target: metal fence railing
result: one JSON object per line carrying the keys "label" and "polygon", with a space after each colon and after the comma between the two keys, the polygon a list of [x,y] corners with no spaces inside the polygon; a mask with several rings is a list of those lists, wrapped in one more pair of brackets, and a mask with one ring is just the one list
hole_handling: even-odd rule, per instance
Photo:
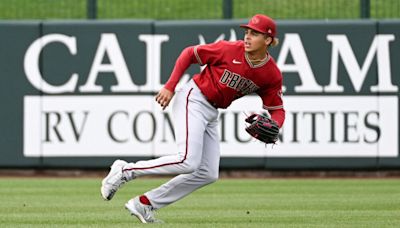
{"label": "metal fence railing", "polygon": [[216,19],[247,18],[257,13],[262,13],[267,14],[276,19],[347,19],[370,18],[400,18],[400,0],[281,0],[168,0],[0,0],[0,19],[83,19],[87,18],[92,19],[123,19],[127,18],[140,19],[174,20],[181,19]]}

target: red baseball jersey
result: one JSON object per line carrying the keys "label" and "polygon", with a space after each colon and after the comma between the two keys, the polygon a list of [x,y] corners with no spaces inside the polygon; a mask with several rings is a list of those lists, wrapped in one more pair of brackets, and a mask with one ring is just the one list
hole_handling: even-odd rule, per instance
{"label": "red baseball jersey", "polygon": [[241,40],[236,42],[221,41],[211,44],[199,45],[185,49],[178,59],[170,79],[166,84],[166,88],[173,91],[177,83],[185,70],[189,67],[191,63],[197,63],[201,65],[206,65],[205,69],[198,74],[194,75],[193,79],[202,92],[215,107],[222,108],[227,108],[234,100],[251,93],[256,93],[261,97],[263,104],[263,108],[269,111],[280,110],[278,120],[280,127],[284,119],[284,114],[282,96],[282,76],[274,60],[270,55],[263,61],[256,65],[253,65],[247,55],[244,48],[244,42]]}

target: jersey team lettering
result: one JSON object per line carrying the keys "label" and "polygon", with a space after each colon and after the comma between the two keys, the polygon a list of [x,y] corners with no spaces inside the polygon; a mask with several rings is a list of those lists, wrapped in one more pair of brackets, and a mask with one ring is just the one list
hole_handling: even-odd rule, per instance
{"label": "jersey team lettering", "polygon": [[220,83],[221,83],[235,90],[240,92],[244,95],[250,94],[254,92],[260,88],[252,81],[251,80],[241,76],[241,75],[234,73],[226,69],[225,69],[220,79]]}

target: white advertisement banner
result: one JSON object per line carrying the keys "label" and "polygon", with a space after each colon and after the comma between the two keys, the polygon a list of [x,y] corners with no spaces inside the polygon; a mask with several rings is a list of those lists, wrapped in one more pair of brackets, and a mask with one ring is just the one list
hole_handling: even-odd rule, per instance
{"label": "white advertisement banner", "polygon": [[[226,157],[383,157],[398,157],[398,101],[397,96],[285,96],[286,120],[277,145],[267,146],[251,138],[245,131],[245,117],[251,113],[261,111],[261,99],[256,96],[247,96],[236,101],[226,110],[220,110],[220,128],[221,156]],[[24,96],[24,155],[28,157],[115,156],[159,156],[176,153],[173,130],[173,117],[170,111],[163,112],[151,95],[117,95],[79,96],[70,95],[66,96]]]}

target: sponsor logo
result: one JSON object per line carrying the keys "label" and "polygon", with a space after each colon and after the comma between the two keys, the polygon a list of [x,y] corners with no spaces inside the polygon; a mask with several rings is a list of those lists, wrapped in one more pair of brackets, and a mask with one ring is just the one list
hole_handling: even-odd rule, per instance
{"label": "sponsor logo", "polygon": [[242,64],[242,62],[238,61],[235,59],[233,59],[232,63],[235,64]]}
{"label": "sponsor logo", "polygon": [[[243,128],[244,110],[250,112],[261,112],[262,103],[257,96],[246,96],[234,102],[228,110],[221,110],[220,121],[220,139],[223,156],[250,156],[327,157],[331,156],[390,157],[398,156],[398,85],[393,83],[392,68],[397,66],[390,61],[390,47],[395,38],[393,34],[376,34],[369,44],[364,46],[365,55],[356,54],[348,37],[344,34],[327,34],[323,41],[331,48],[316,56],[309,56],[299,33],[285,33],[276,58],[277,64],[284,76],[283,96],[286,113],[286,120],[278,143],[273,150],[267,149],[262,144],[254,142]],[[162,51],[164,43],[171,42],[168,34],[143,34],[132,40],[145,46],[144,52],[136,55],[147,59],[141,84],[137,82],[138,77],[126,59],[116,34],[112,33],[104,33],[99,36],[98,42],[93,51],[93,60],[88,63],[87,71],[81,72],[73,70],[66,75],[66,80],[60,83],[55,83],[49,80],[52,76],[41,70],[43,65],[41,53],[49,44],[56,44],[67,47],[60,54],[75,56],[87,50],[77,49],[80,37],[61,34],[48,34],[34,41],[27,49],[24,57],[23,66],[27,80],[38,91],[45,95],[26,95],[24,99],[24,156],[159,156],[175,152],[173,124],[169,111],[163,112],[151,105],[154,101],[153,94],[164,86],[161,78],[162,56],[169,54]],[[258,89],[232,72],[225,71],[219,80],[234,89],[242,89],[246,95]],[[113,83],[97,84],[106,75],[113,78]],[[320,61],[325,58],[324,67],[318,69],[313,61]],[[229,40],[236,40],[236,34],[231,30]],[[186,82],[191,75],[186,74],[180,81]],[[204,35],[198,35],[200,43],[205,42]],[[224,33],[215,40],[225,39]],[[234,58],[232,64],[240,64]]]}

